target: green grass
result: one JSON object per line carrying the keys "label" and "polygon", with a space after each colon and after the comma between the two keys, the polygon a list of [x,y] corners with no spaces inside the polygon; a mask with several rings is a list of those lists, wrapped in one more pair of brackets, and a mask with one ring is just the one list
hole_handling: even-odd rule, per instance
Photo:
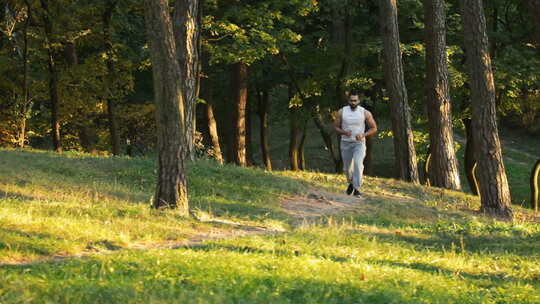
{"label": "green grass", "polygon": [[[540,270],[538,266],[538,256],[522,247],[525,238],[535,235],[531,241],[538,242],[538,230],[509,224],[472,222],[467,226],[457,226],[451,223],[395,227],[371,223],[366,225],[362,219],[350,217],[338,224],[331,224],[327,221],[302,227],[291,233],[247,238],[208,243],[200,247],[172,250],[125,251],[110,255],[27,266],[7,266],[0,270],[2,276],[8,284],[0,284],[0,301],[7,303],[29,300],[57,303],[204,303],[478,303],[540,303]],[[509,236],[517,240],[509,242]],[[472,234],[463,236],[466,231]]]}
{"label": "green grass", "polygon": [[[191,236],[222,228],[214,226],[179,217],[175,211],[156,211],[149,208],[153,193],[155,176],[153,163],[150,159],[100,158],[74,153],[57,154],[44,152],[7,150],[0,150],[0,241],[0,261],[32,261],[40,258],[106,249],[123,248],[146,244],[181,241]],[[259,170],[237,168],[233,166],[218,166],[210,161],[200,161],[190,167],[190,202],[195,214],[204,217],[225,217],[240,223],[255,224],[271,227],[288,225],[284,215],[279,209],[279,198],[281,194],[302,191],[303,183],[287,177],[276,177]],[[243,180],[242,184],[231,183],[230,179]]]}
{"label": "green grass", "polygon": [[[257,169],[245,169],[202,160],[189,165],[190,203],[199,218],[218,218],[247,225],[286,229],[286,232],[209,241],[191,246],[174,249],[132,249],[139,247],[178,243],[210,234],[239,229],[234,224],[205,222],[180,217],[173,211],[153,211],[149,207],[153,192],[155,173],[152,159],[104,158],[72,153],[57,154],[33,151],[0,150],[0,264],[0,303],[349,303],[540,303],[540,223],[531,211],[515,207],[516,219],[512,222],[501,221],[478,214],[478,198],[463,193],[416,185],[390,179],[369,177],[364,183],[365,200],[358,202],[358,209],[340,214],[299,222],[283,210],[279,202],[286,197],[302,197],[313,191],[343,192],[344,178],[340,175],[312,172],[281,171],[270,173]],[[54,256],[78,255],[84,256],[48,261]]]}
{"label": "green grass", "polygon": [[[530,207],[530,187],[529,180],[532,167],[540,157],[540,139],[515,130],[501,128],[500,134],[503,151],[503,156],[513,204]],[[308,134],[305,147],[306,163],[308,170],[323,172],[334,172],[334,166],[330,159],[329,153],[325,148],[318,130],[311,121],[308,125]],[[391,136],[378,136],[373,147],[373,176],[390,178],[395,176],[393,140]],[[288,141],[283,141],[282,138],[288,138],[289,127],[287,122],[280,121],[273,124],[270,130],[270,141],[271,153],[274,169],[285,170],[289,169],[288,150]],[[457,154],[462,187],[464,191],[471,193],[464,171],[464,142]],[[391,130],[390,121],[380,118],[377,122],[380,133]],[[253,150],[255,160],[260,166],[261,152],[258,145],[254,144]],[[257,126],[254,122],[253,143],[259,143]],[[456,135],[464,140],[465,136],[463,130],[455,130]],[[415,126],[415,131],[426,127],[422,124]],[[420,161],[419,166],[419,171],[423,165]]]}
{"label": "green grass", "polygon": [[530,207],[530,177],[533,166],[540,157],[540,149],[537,155],[537,159],[535,159],[533,154],[525,154],[517,152],[513,149],[503,149],[504,153],[503,155],[513,203],[525,206]]}

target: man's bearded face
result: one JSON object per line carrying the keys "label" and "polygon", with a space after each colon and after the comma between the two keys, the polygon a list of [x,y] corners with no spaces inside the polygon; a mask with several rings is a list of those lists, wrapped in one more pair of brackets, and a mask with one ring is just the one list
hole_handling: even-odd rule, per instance
{"label": "man's bearded face", "polygon": [[351,109],[355,109],[359,104],[360,103],[358,95],[350,95],[349,98],[348,102]]}

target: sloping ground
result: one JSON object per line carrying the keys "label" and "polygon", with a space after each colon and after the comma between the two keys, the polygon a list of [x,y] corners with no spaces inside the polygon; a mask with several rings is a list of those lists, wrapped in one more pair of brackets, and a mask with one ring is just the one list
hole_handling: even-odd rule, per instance
{"label": "sloping ground", "polygon": [[220,229],[212,228],[208,233],[190,237],[184,242],[154,243],[75,258],[57,260],[53,263],[6,265],[0,266],[0,274],[5,280],[0,286],[0,303],[44,301],[54,303],[142,303],[300,303],[540,303],[540,279],[539,256],[540,225],[523,222],[500,222],[484,218],[467,207],[464,200],[460,206],[438,205],[448,201],[441,195],[442,201],[430,200],[429,189],[416,194],[424,199],[396,190],[403,186],[400,182],[384,181],[395,190],[378,188],[378,179],[369,180],[364,198],[359,199],[328,190],[324,187],[310,188],[302,195],[284,195],[281,204],[285,213],[292,217],[292,225],[286,232],[253,224],[246,225],[223,218],[213,218],[207,214],[204,220],[212,222]]}
{"label": "sloping ground", "polygon": [[[110,254],[120,250],[141,250],[170,248],[168,249],[194,247],[199,246],[207,241],[212,241],[258,235],[281,233],[290,231],[284,228],[268,227],[251,223],[244,224],[236,221],[213,217],[206,213],[200,213],[198,220],[202,223],[206,223],[214,226],[203,226],[196,230],[185,229],[185,238],[178,240],[167,240],[139,241],[127,244],[123,246],[117,245],[112,241],[104,240],[89,242],[83,250],[76,252],[57,252],[48,256],[37,256],[21,257],[17,259],[8,261],[0,261],[0,265],[28,265],[45,262],[56,262],[66,259],[79,258],[99,254]],[[388,201],[394,201],[394,207],[399,203],[403,204],[410,204],[412,200],[398,196],[382,195],[378,194],[372,195],[364,195],[360,198],[321,189],[312,188],[304,195],[283,195],[279,201],[284,213],[291,217],[292,229],[308,224],[314,223],[321,218],[331,216],[338,216],[348,214],[376,214],[380,204],[381,199]],[[31,237],[30,232],[26,236]]]}
{"label": "sloping ground", "polygon": [[62,155],[0,150],[0,262],[0,303],[40,302],[59,303],[417,303],[540,303],[540,226],[537,215],[516,206],[516,219],[512,222],[499,221],[478,213],[478,199],[463,193],[420,186],[383,178],[366,178],[362,200],[342,194],[344,181],[342,176],[312,172],[267,172],[201,161],[190,165],[190,198],[197,220],[178,217],[173,211],[152,211],[147,207],[152,191],[153,167],[151,161],[140,159],[102,159],[79,155]]}

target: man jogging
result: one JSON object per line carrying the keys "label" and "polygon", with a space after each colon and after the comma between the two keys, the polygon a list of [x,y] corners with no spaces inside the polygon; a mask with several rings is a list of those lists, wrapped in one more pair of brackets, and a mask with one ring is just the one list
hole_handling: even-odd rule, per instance
{"label": "man jogging", "polygon": [[[358,93],[354,92],[349,93],[348,105],[340,109],[334,123],[334,127],[337,133],[341,135],[341,152],[343,163],[343,170],[349,184],[346,193],[360,198],[360,188],[362,184],[362,179],[364,167],[363,163],[366,151],[365,137],[375,134],[377,131],[377,125],[371,113],[367,110],[359,105],[360,101]],[[368,128],[366,133],[366,123]]]}

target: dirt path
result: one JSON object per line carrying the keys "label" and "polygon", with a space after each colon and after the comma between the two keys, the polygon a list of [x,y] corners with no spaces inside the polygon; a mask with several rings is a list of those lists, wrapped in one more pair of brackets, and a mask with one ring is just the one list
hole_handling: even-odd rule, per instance
{"label": "dirt path", "polygon": [[306,196],[300,196],[286,197],[282,204],[283,211],[295,219],[293,226],[298,226],[304,223],[314,221],[322,216],[341,214],[354,212],[355,213],[360,213],[369,212],[369,210],[373,208],[370,204],[366,204],[368,199],[364,197],[359,198],[352,196],[325,191],[312,189]]}

